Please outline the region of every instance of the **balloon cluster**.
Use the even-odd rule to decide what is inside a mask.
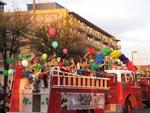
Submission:
[[[8,71],[8,69],[4,69],[3,72],[3,74],[4,76],[13,75],[14,71],[13,69],[9,69]]]
[[[54,28],[49,28],[48,32],[50,37],[53,37],[53,39],[56,34],[56,29]],[[55,49],[57,49],[59,45],[58,41],[54,40],[52,43],[52,47]],[[68,50],[65,48],[64,47],[63,52],[64,54],[68,54]]]
[[[11,75],[15,72],[14,71],[13,69],[4,69],[3,72],[4,77],[5,76]],[[12,65],[14,61],[13,57],[8,57],[6,61],[8,65],[9,64],[10,65],[11,63]]]
[[[56,34],[56,29],[54,28],[49,28],[48,33],[50,37],[54,38]],[[52,47],[55,49],[57,49],[59,45],[57,41],[55,39],[52,43]]]
[[[109,56],[114,59],[120,59],[121,62],[126,65],[128,70],[136,72],[134,71],[136,71],[135,67],[131,61],[129,61],[129,59],[123,54],[119,51],[118,50],[114,50],[110,48],[109,48],[105,47],[107,48],[102,48],[100,52],[96,57],[96,63],[98,64],[102,64],[103,63],[106,56]]]

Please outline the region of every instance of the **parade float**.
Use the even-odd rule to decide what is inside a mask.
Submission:
[[[39,87],[38,91],[34,93],[34,86],[33,82],[29,83],[29,78],[24,76],[24,72],[25,68],[29,66],[29,62],[25,56],[24,59],[20,53],[18,56],[19,60],[16,64],[16,68],[14,74],[12,90],[12,95],[10,103],[10,113],[14,112],[15,113],[19,112],[30,113],[34,112],[45,113],[102,113],[106,112],[125,113],[131,113],[133,109],[139,109],[143,108],[142,102],[146,102],[149,106],[150,100],[149,96],[150,92],[150,78],[140,77],[136,77],[136,69],[132,62],[122,53],[120,51],[109,48],[102,48],[100,52],[94,58],[90,59],[89,70],[84,70],[84,73],[78,73],[78,69],[74,69],[74,71],[67,71],[61,70],[57,65],[57,68],[53,68],[39,73],[36,79],[41,80],[47,77],[47,83],[46,87]],[[111,57],[109,58],[120,60],[123,65],[113,65],[105,70],[99,70],[100,66],[104,64],[106,57]],[[88,54],[97,54],[93,48],[89,48]],[[47,57],[48,57],[46,53],[43,53],[41,57],[42,60],[46,61]],[[57,40],[52,43],[53,48],[57,48],[58,46]],[[65,48],[62,50],[63,54],[67,54],[68,50]],[[65,67],[71,64],[67,60],[64,64]],[[35,67],[41,69],[41,64]],[[53,33],[49,31],[51,35],[55,34],[53,29]]]

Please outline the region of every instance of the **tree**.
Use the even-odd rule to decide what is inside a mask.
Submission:
[[[86,38],[87,39],[83,32],[81,31],[80,30],[78,26],[77,21],[70,17],[71,16],[66,16],[66,17],[60,20],[52,21],[54,22],[44,23],[43,20],[41,24],[41,22],[37,22],[38,24],[36,25],[35,32],[35,37],[33,41],[34,47],[37,51],[42,52],[40,53],[47,52],[47,53],[49,52],[53,53],[54,52],[61,53],[64,47],[68,49],[70,53],[75,54],[79,54],[83,55],[86,51],[85,47],[87,44]],[[55,36],[56,37],[53,37],[49,36],[48,32],[49,28],[55,28],[57,32]],[[57,41],[58,43],[58,48],[56,48],[56,49],[52,47],[52,43],[53,41]]]
[[[8,72],[9,67],[9,63],[8,59],[12,58],[19,50],[21,46],[28,44],[29,44],[30,36],[29,38],[30,29],[30,25],[31,21],[29,19],[30,16],[27,14],[23,14],[18,11],[17,11],[13,13],[0,13],[0,41],[0,53],[2,57],[3,61],[4,71],[6,71]],[[8,79],[8,74],[6,73],[4,73],[4,92],[6,95],[6,91]]]

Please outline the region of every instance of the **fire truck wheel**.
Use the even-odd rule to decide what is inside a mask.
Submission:
[[[123,112],[124,113],[132,113],[132,109],[130,100],[126,100],[125,105]]]
[[[94,113],[94,110],[92,109],[90,110],[77,110],[77,113]]]
[[[147,107],[150,107],[150,100],[148,101],[145,102],[145,103]]]

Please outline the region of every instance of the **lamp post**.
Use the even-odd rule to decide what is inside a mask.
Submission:
[[[136,51],[132,51],[132,61],[134,64],[134,54],[138,52]]]
[[[35,0],[33,0],[32,8],[33,12],[33,17],[35,20],[35,3],[36,5]]]

